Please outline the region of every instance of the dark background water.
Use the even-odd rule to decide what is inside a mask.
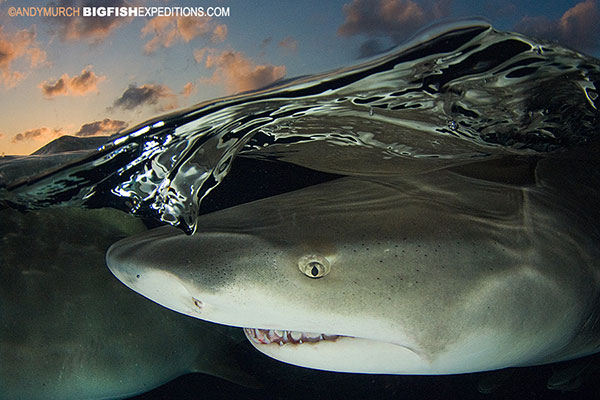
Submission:
[[[546,382],[553,372],[555,365],[549,365],[514,369],[514,373],[499,387],[489,394],[483,394],[478,391],[478,383],[487,373],[434,376],[368,375],[335,373],[309,370],[285,365],[276,361],[266,360],[265,356],[257,353],[249,356],[248,361],[262,367],[262,371],[264,388],[256,389],[246,388],[218,378],[201,374],[189,374],[178,378],[150,392],[133,398],[137,400],[180,399],[229,399],[233,398],[266,399],[344,398],[348,399],[381,398],[414,399],[471,399],[485,400],[508,399],[546,399],[550,400],[593,399],[598,397],[598,374],[593,365],[584,377],[581,386],[575,391],[559,391],[547,389]]]

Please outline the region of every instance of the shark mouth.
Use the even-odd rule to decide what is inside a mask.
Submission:
[[[334,335],[308,332],[304,332],[280,330],[268,329],[248,328],[244,328],[244,331],[247,337],[253,342],[257,344],[270,344],[275,343],[281,346],[285,344],[291,344],[314,343],[322,341],[334,341],[342,335]]]

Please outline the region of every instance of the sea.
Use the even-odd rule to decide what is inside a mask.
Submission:
[[[495,165],[504,166],[486,179],[517,185],[529,185],[535,178],[535,166],[544,161],[557,166],[547,184],[573,196],[589,220],[599,221],[600,207],[598,168],[600,164],[600,60],[556,44],[497,30],[481,21],[463,21],[431,28],[409,42],[366,62],[326,73],[296,78],[253,92],[210,101],[147,121],[112,137],[87,139],[61,138],[30,156],[0,158],[0,206],[25,212],[52,207],[114,208],[140,217],[148,227],[170,224],[190,234],[196,231],[199,215],[346,176],[390,177],[414,176],[451,168],[476,178]],[[550,399],[593,398],[598,392],[598,361],[592,356],[582,363],[515,368],[509,371],[437,376],[370,375],[318,371],[287,365],[267,358],[247,345],[245,362],[266,379],[262,388],[250,388],[203,374],[187,374],[133,399],[220,399],[229,398],[272,399],[331,398],[466,399]],[[574,378],[552,390],[547,385],[554,373],[569,368],[582,369]],[[519,173],[505,175],[509,165],[518,166]]]

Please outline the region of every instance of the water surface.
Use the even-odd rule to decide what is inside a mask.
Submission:
[[[362,64],[315,76],[301,78],[264,90],[209,102],[140,124],[83,157],[65,154],[50,163],[53,168],[39,174],[41,166],[27,172],[13,161],[0,167],[0,199],[13,207],[29,209],[59,204],[96,206],[107,205],[193,231],[202,202],[230,171],[237,157],[274,160],[333,174],[383,176],[417,174],[441,168],[491,161],[520,165],[526,160],[545,158],[595,158],[593,146],[598,136],[600,69],[598,60],[557,45],[537,41],[514,33],[500,32],[481,22],[462,23],[430,30],[394,51]],[[576,156],[566,155],[574,149],[580,152]]]

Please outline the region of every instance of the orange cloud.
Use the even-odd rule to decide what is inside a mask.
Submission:
[[[121,26],[132,21],[132,18],[111,16],[103,17],[89,17],[77,16],[65,17],[48,17],[47,21],[57,26],[57,32],[61,40],[72,41],[86,40],[91,43],[100,43],[116,29]],[[62,7],[77,7],[90,6],[89,1],[83,0],[59,0],[57,6]],[[106,0],[102,2],[102,6],[113,7],[119,7],[130,6],[129,2],[122,0]]]
[[[342,36],[351,36],[359,34],[366,34],[370,36],[384,35],[390,37],[397,43],[406,39],[421,27],[435,19],[448,16],[451,0],[440,0],[419,4],[411,0],[355,0],[343,6],[343,11],[346,16],[344,23],[338,29],[338,34]]]
[[[515,25],[514,29],[519,32],[532,36],[548,40],[554,40],[580,50],[592,50],[597,49],[600,45],[600,11],[596,0],[587,0],[577,4],[573,7],[569,9],[557,20],[551,20],[545,17],[524,17],[520,22]]]
[[[183,89],[181,93],[185,98],[189,97],[194,94],[197,90],[197,88],[196,84],[192,82],[189,82],[185,84]]]
[[[226,39],[227,35],[228,32],[227,27],[225,24],[221,24],[216,26],[211,37],[211,42],[216,43],[222,42]]]
[[[52,140],[60,136],[67,134],[62,128],[55,129],[57,128],[40,127],[42,128],[31,129],[18,134],[13,137],[12,142],[15,143],[26,141],[34,140],[39,141],[47,141]]]
[[[47,81],[43,82],[39,85],[45,97],[50,98],[60,95],[68,95],[81,96],[93,92],[97,92],[97,84],[105,80],[105,76],[98,76],[89,67],[82,70],[81,74],[71,77],[66,73],[62,75],[62,77],[55,81]]]
[[[126,128],[128,125],[125,121],[115,120],[106,118],[100,121],[96,121],[82,125],[78,131],[73,134],[76,136],[82,137],[97,136],[105,136],[114,134],[119,132]]]
[[[248,91],[263,87],[285,76],[286,70],[286,66],[277,66],[270,64],[260,65],[256,65],[242,53],[230,50],[221,52],[215,49],[194,50],[194,57],[198,63],[204,62],[206,68],[215,69],[213,76],[206,81],[210,83],[223,83],[228,93],[236,93]]]
[[[21,30],[13,34],[4,33],[2,26],[0,26],[0,83],[8,87],[13,87],[22,79],[26,76],[26,72],[14,70],[12,67],[14,62],[18,60],[28,60],[31,69],[42,65],[46,62],[46,52],[40,48],[36,41],[36,32],[34,28]]]
[[[173,109],[177,107],[177,99],[168,86],[162,85],[147,84],[140,86],[134,84],[130,84],[123,94],[113,102],[113,108],[121,108],[127,110],[132,110],[136,108],[147,104],[156,105],[158,110],[164,111]]]
[[[227,29],[226,25],[219,25],[215,26],[212,20],[207,17],[193,17],[159,16],[150,19],[142,29],[142,37],[150,35],[155,35],[152,39],[145,44],[144,48],[145,54],[151,54],[162,47],[167,48],[172,46],[176,43],[181,40],[187,43],[198,37],[210,37],[213,42],[219,42],[225,40],[227,33]]]
[[[287,37],[278,43],[278,46],[289,50],[295,51],[297,50],[298,42],[294,39],[291,37]]]

